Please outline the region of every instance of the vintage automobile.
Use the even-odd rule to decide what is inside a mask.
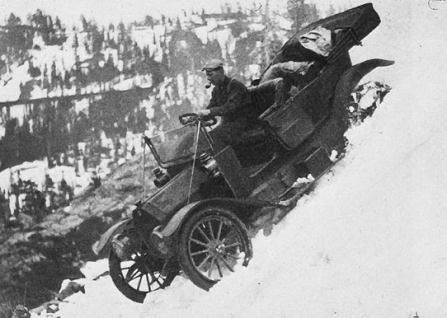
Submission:
[[[365,4],[306,26],[286,42],[257,85],[249,88],[259,114],[256,124],[241,137],[242,141],[236,145],[217,148],[209,132],[214,121],[204,121],[194,114],[180,115],[181,127],[152,137],[143,137],[159,165],[154,171],[156,186],[160,188],[147,199],[137,202],[131,218],[125,219],[111,227],[94,247],[96,254],[108,252],[111,278],[120,292],[133,301],[142,302],[149,292],[167,287],[178,274],[186,275],[198,287],[208,290],[217,282],[240,266],[248,264],[253,255],[251,241],[247,230],[260,211],[277,207],[291,207],[307,187],[297,186],[296,179],[310,175],[316,180],[334,164],[334,150],[339,156],[343,153],[346,141],[344,135],[349,125],[347,110],[350,94],[363,76],[377,67],[391,65],[391,61],[374,59],[352,66],[348,51],[379,25],[380,19],[371,4]],[[286,78],[270,78],[272,67],[290,61],[298,63],[310,61],[309,75],[304,83],[292,90],[283,93]],[[305,46],[302,38],[310,39],[317,48],[323,32],[331,36],[323,44],[325,51],[319,54]]]

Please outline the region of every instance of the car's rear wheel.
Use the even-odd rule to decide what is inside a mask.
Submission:
[[[234,213],[226,209],[219,207],[207,207],[194,213],[183,225],[180,230],[179,239],[179,258],[182,268],[185,273],[194,284],[203,289],[208,290],[225,276],[233,272],[238,263],[242,265],[247,266],[252,256],[252,247],[251,242],[248,236],[246,227]]]

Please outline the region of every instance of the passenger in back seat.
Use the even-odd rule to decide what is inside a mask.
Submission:
[[[272,64],[264,73],[260,81],[261,84],[276,78],[283,78],[284,82],[284,87],[285,99],[297,93],[315,78],[317,77],[322,67],[326,62],[326,59],[332,51],[336,42],[336,36],[339,32],[333,32],[320,26],[306,33],[299,36],[297,35],[293,37],[285,44]]]

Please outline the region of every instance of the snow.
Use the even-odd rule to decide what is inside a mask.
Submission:
[[[176,317],[314,317],[414,317],[447,317],[447,250],[444,245],[447,240],[447,204],[444,197],[447,184],[445,129],[447,118],[445,79],[447,57],[443,51],[445,39],[439,30],[445,30],[447,23],[445,17],[447,10],[431,10],[425,1],[402,1],[388,2],[374,0],[374,5],[382,18],[382,24],[363,42],[364,46],[353,50],[353,59],[358,61],[375,57],[395,59],[396,65],[373,72],[371,77],[382,79],[393,87],[372,118],[367,119],[363,125],[354,128],[348,135],[351,146],[347,156],[319,181],[315,191],[300,200],[296,208],[265,237],[261,233],[253,240],[254,257],[247,268],[241,268],[211,289],[207,294],[182,277],[177,277],[171,286],[163,291],[150,294],[143,305],[134,303],[121,296],[107,276],[86,284],[86,295],[77,294],[69,298],[58,314],[62,317]],[[353,7],[361,1],[350,1]]]
[[[0,87],[0,102],[14,101],[19,99],[21,93],[20,86],[21,84],[26,83],[26,81],[30,79],[30,77],[27,73],[28,69],[28,62],[26,62],[19,66],[15,67],[11,70],[14,75],[11,80],[8,81],[5,86]]]

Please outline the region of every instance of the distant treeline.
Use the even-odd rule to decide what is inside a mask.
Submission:
[[[42,99],[37,102],[28,101],[34,88],[38,87],[47,92],[58,90],[64,92],[75,89],[76,94],[81,94],[81,89],[93,85],[104,87],[138,76],[150,76],[154,89],[168,78],[175,78],[178,74],[197,73],[204,60],[212,58],[224,58],[229,65],[239,71],[235,76],[243,76],[248,64],[253,64],[253,52],[257,54],[256,63],[266,66],[282,44],[277,35],[282,31],[274,22],[274,15],[262,10],[243,11],[239,8],[235,13],[228,5],[218,14],[196,13],[206,25],[208,18],[233,21],[226,26],[237,41],[232,55],[222,56],[224,51],[216,37],[204,45],[193,30],[197,25],[191,24],[186,27],[180,23],[180,19],[162,18],[158,21],[149,16],[142,22],[136,22],[126,27],[122,22],[115,26],[101,27],[81,16],[81,28],[72,30],[76,33],[68,47],[66,31],[58,17],[53,18],[39,10],[23,22],[12,13],[5,25],[0,27],[0,74],[2,82],[6,82],[13,65],[29,64],[28,73],[33,80],[20,85],[20,99],[26,109],[23,119],[11,116],[11,103],[2,104],[0,124],[5,129],[0,138],[0,171],[26,161],[30,161],[71,150],[76,151],[76,143],[82,141],[98,143],[99,134],[103,131],[112,138],[122,135],[128,130],[147,130],[147,118],[142,116],[140,102],[149,97],[152,91],[105,92],[88,98],[89,102],[88,113],[77,113],[72,110],[77,100],[71,97]],[[45,46],[62,44],[72,50],[77,59],[72,69],[61,69],[61,63],[54,63],[49,67],[34,67],[30,52],[34,50],[45,50]],[[132,27],[153,27],[158,24],[167,25],[166,32],[160,39],[153,39],[152,44],[158,46],[162,53],[162,61],[157,61],[150,46],[140,47],[132,38]],[[291,0],[288,4],[288,16],[296,26],[318,19],[319,15],[315,6],[306,4],[301,0]],[[160,100],[154,104],[155,126],[166,121],[167,111]],[[252,31],[249,26],[259,15],[268,28],[261,31]],[[180,101],[178,109],[189,110],[192,102],[180,96],[174,84],[174,93]],[[122,65],[118,65],[110,56],[103,53],[115,49]],[[81,60],[77,53],[81,48],[91,56],[88,60]],[[44,46],[39,48],[32,42],[35,37],[43,38]],[[260,51],[256,44],[261,42],[264,46]]]

